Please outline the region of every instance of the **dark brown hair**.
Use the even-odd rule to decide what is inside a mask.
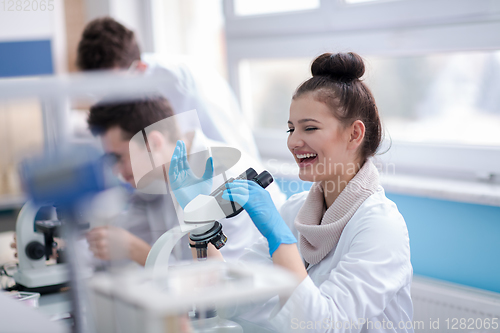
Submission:
[[[355,120],[361,120],[365,126],[365,136],[359,152],[363,162],[369,157],[375,154],[382,139],[382,128],[378,112],[373,95],[369,89],[360,79],[366,70],[362,59],[357,53],[350,53],[323,54],[316,58],[311,65],[311,72],[313,77],[302,83],[297,89],[293,97],[295,99],[307,93],[312,93],[315,99],[329,106],[336,118],[345,126],[350,126]]]
[[[130,30],[110,17],[105,17],[93,20],[86,26],[78,46],[77,55],[77,66],[82,70],[93,70],[118,68],[127,69],[136,60],[140,60],[140,51],[133,31]]]
[[[137,133],[154,123],[174,115],[173,109],[165,98],[161,97],[146,97],[148,98],[137,99],[129,101],[107,102],[101,102],[91,107],[89,116],[87,121],[90,129],[94,135],[102,135],[111,128],[117,126],[124,131],[125,136],[124,139],[129,140]],[[176,142],[178,138],[178,130],[175,126],[173,127],[168,124],[168,128],[161,125],[162,133],[168,134],[168,139],[172,142]]]

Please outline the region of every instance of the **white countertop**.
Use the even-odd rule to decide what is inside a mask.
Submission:
[[[490,183],[485,182],[435,178],[422,176],[400,175],[381,175],[381,183],[386,192],[398,194],[411,195],[453,201],[494,206],[500,207],[500,184]]]

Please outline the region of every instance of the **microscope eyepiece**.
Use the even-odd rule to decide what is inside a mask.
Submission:
[[[267,171],[264,171],[261,173],[252,180],[254,181],[260,185],[261,187],[265,188],[273,182],[273,178],[271,174]]]
[[[230,183],[236,179],[253,181],[258,184],[263,188],[265,188],[273,182],[273,177],[267,170],[259,174],[252,168],[250,168],[235,178],[231,178],[211,193],[210,195],[214,197],[225,216],[228,218],[234,217],[243,211],[243,207],[236,202],[222,199],[222,195],[226,189],[226,184]],[[194,243],[191,247],[196,248],[198,260],[205,260],[207,257],[207,247],[208,243],[212,243],[218,250],[225,245],[227,238],[222,231],[222,226],[217,220],[209,231],[205,231],[200,234],[191,233],[190,238]]]

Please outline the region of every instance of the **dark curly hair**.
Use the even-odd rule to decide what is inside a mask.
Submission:
[[[174,115],[171,105],[165,98],[153,96],[144,98],[126,101],[103,101],[91,107],[87,122],[91,131],[95,135],[103,135],[111,128],[117,126],[124,132],[124,139],[129,140],[137,133],[151,125]],[[160,123],[162,132],[166,134],[168,139],[172,142],[176,142],[179,137],[179,132],[176,126],[171,123],[163,124]]]
[[[94,70],[118,68],[127,70],[134,61],[140,60],[140,50],[133,31],[130,30],[110,17],[104,17],[93,20],[86,26],[78,46],[77,55],[77,66],[82,70]]]

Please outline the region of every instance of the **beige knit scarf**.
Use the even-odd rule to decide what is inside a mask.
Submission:
[[[358,172],[342,191],[331,206],[327,210],[325,209],[324,190],[321,182],[314,183],[309,193],[294,222],[295,227],[300,232],[299,244],[300,250],[304,259],[308,264],[313,265],[321,261],[330,251],[336,247],[342,232],[348,222],[363,202],[377,190],[379,183],[379,176],[378,171],[371,160],[367,160]],[[330,189],[326,186],[326,190]]]

